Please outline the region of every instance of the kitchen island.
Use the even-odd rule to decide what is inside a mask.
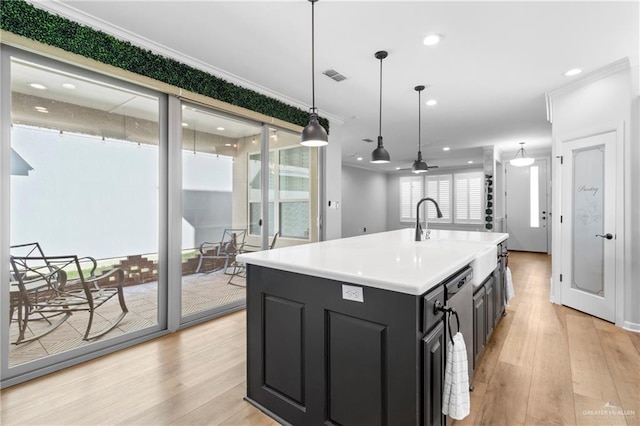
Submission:
[[[281,422],[291,424],[396,425],[440,424],[443,420],[440,409],[445,347],[444,313],[435,309],[436,304],[446,305],[444,284],[453,277],[468,276],[468,267],[487,246],[502,243],[509,235],[494,233],[469,233],[443,236],[433,233],[430,240],[415,242],[413,229],[401,230],[240,255],[237,260],[247,263],[247,400]]]

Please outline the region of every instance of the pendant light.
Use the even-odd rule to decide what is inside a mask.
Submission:
[[[426,173],[428,170],[428,165],[423,160],[421,150],[421,91],[425,89],[425,85],[419,85],[414,88],[418,93],[418,103],[419,107],[418,122],[418,154],[417,158],[414,162],[412,168],[412,172],[416,174],[422,173]]]
[[[314,3],[319,0],[308,0],[312,6],[312,57],[312,106],[310,110],[309,122],[303,130],[301,134],[301,145],[312,147],[316,147],[323,146],[328,144],[328,136],[326,131],[323,126],[319,123],[317,111],[315,104],[315,85],[314,62],[315,57],[314,40]]]
[[[517,152],[514,158],[510,160],[510,165],[518,167],[528,166],[534,163],[535,159],[527,156],[524,147],[525,142],[520,142],[521,147]]]
[[[371,157],[371,163],[390,163],[390,156],[388,152],[383,145],[383,138],[381,134],[382,114],[382,60],[388,56],[388,52],[384,51],[379,51],[375,53],[375,58],[380,60],[380,101],[379,124],[379,135],[377,140],[378,144],[377,148],[372,152]]]

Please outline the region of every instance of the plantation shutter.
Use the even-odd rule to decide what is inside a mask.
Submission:
[[[482,205],[483,197],[482,188],[482,181],[483,177],[482,172],[473,172],[469,173],[454,174],[455,190],[455,223],[481,223]]]
[[[400,177],[400,221],[413,221],[416,219],[415,214],[416,205],[422,197],[423,191],[423,181],[422,177]]]
[[[452,175],[436,175],[427,177],[427,196],[434,199],[438,204],[443,215],[443,217],[439,219],[437,216],[435,206],[431,203],[427,202],[427,217],[430,222],[434,222],[451,223],[452,189]]]

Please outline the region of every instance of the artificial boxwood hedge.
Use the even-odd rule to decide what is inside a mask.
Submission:
[[[23,0],[0,0],[0,29],[92,59],[193,92],[305,127],[308,121],[308,112],[256,92],[231,83],[200,70],[133,45],[129,42],[120,40],[112,36],[70,20],[37,8]],[[328,131],[329,127],[328,120],[321,118],[320,122]]]

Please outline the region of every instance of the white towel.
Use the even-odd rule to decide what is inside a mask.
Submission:
[[[442,413],[456,420],[461,420],[467,416],[470,412],[469,378],[467,353],[463,335],[458,331],[453,337],[453,344],[449,341],[448,346],[445,376]]]
[[[506,269],[506,303],[508,304],[511,298],[514,297],[514,289],[513,285],[512,274],[508,266]]]

